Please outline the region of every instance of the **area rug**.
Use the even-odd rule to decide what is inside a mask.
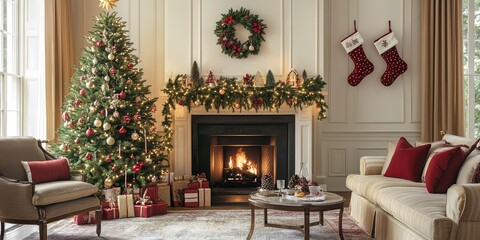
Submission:
[[[175,239],[210,239],[214,240],[241,239],[246,239],[250,228],[250,210],[174,210],[165,215],[156,216],[149,218],[133,218],[102,221],[102,229],[101,238],[95,236],[95,225],[77,225],[69,218],[48,225],[48,240],[95,239],[121,240],[126,239],[156,239],[160,240]],[[255,227],[252,239],[303,239],[303,235],[300,231],[267,227],[263,227],[263,210],[256,210]],[[311,239],[340,239],[338,235],[338,211],[330,211],[324,213],[325,226],[311,226]],[[301,225],[303,221],[303,213],[268,210],[268,222],[294,225]],[[343,221],[343,231],[345,239],[358,240],[368,240],[372,239],[362,230],[358,227],[348,214],[344,212]],[[319,217],[318,213],[312,213],[310,217],[311,221],[318,221]],[[31,234],[27,239],[38,239],[38,233]]]

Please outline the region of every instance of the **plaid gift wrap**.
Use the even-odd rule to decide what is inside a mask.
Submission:
[[[78,214],[74,216],[74,222],[78,225],[91,224],[96,223],[96,218],[95,211],[90,211],[92,212],[87,212]]]
[[[153,214],[153,210],[152,205],[135,205],[134,207],[135,217],[139,217],[148,218],[152,216]]]
[[[188,180],[177,180],[172,183],[171,188],[173,199],[173,206],[177,207],[182,206],[183,206],[184,197],[183,192],[184,189],[188,187]]]
[[[198,207],[198,189],[194,189],[186,188],[188,189],[184,189],[185,195],[185,207]]]

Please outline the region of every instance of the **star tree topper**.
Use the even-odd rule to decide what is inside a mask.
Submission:
[[[118,0],[100,0],[100,4],[99,6],[107,10],[107,11],[113,8]]]

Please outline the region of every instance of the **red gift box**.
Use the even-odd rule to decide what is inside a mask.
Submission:
[[[154,203],[158,203],[159,202],[158,197],[158,189],[157,185],[151,185],[153,186],[149,186],[143,187],[141,192],[140,196],[144,196],[145,192],[146,192],[146,196],[148,196],[150,200]]]
[[[189,189],[184,189],[185,195],[185,207],[198,207],[198,189],[192,188],[187,188]]]
[[[135,205],[134,207],[135,217],[141,217],[148,218],[152,216],[153,215],[153,211],[152,205]]]
[[[168,204],[165,202],[160,201],[160,202],[152,204],[152,213],[153,215],[157,215],[166,214],[167,212],[167,208]]]
[[[74,216],[74,221],[77,225],[92,224],[96,222],[96,218],[95,211],[90,211],[92,212],[81,213]]]
[[[107,220],[118,219],[119,217],[119,209],[115,207],[116,208],[103,208],[102,211],[102,220]]]
[[[209,188],[209,182],[207,181],[201,181],[197,182],[194,182],[188,183],[188,188],[197,188],[195,189],[202,188]]]

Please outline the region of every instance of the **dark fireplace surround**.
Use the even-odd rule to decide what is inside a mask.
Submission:
[[[215,180],[212,174],[212,167],[211,154],[213,150],[212,141],[217,141],[216,139],[224,138],[229,139],[238,136],[242,136],[239,141],[242,141],[250,136],[254,139],[261,137],[268,137],[274,139],[276,162],[274,170],[274,176],[278,179],[285,179],[294,174],[295,168],[295,115],[191,115],[192,153],[192,173],[198,173],[205,172],[212,188],[222,187]]]

